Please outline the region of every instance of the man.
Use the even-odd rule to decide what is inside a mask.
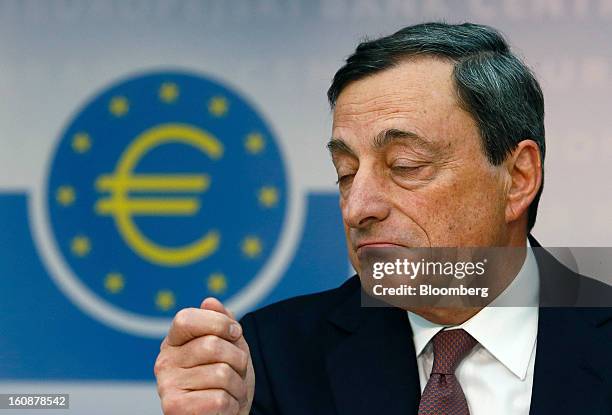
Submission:
[[[216,299],[206,299],[199,308],[179,311],[163,343],[154,369],[165,414],[451,414],[491,414],[612,413],[612,313],[607,308],[589,309],[526,307],[416,308],[361,308],[359,276],[354,276],[337,289],[284,301],[246,315],[238,326],[232,314]],[[500,34],[486,25],[429,23],[408,27],[388,37],[362,43],[335,76],[328,95],[333,111],[333,137],[328,145],[338,176],[341,208],[350,260],[360,275],[364,250],[380,247],[511,247],[540,246],[528,234],[534,224],[543,181],[544,137],[544,110],[541,89],[528,68],[512,54]],[[568,284],[570,301],[584,289],[601,292],[604,286],[587,284],[548,255],[527,253],[515,281],[529,288],[536,298],[550,298],[550,288]]]

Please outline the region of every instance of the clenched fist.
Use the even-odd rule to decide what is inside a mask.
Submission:
[[[255,383],[254,371],[248,346],[243,336],[241,327],[230,312],[215,298],[207,298],[201,305],[201,309],[193,308],[183,309],[176,314],[167,336],[163,341],[154,369],[163,411],[165,415],[204,414],[222,414],[241,415],[249,413],[253,399]]]

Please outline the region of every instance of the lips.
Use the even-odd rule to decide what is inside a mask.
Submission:
[[[398,248],[401,247],[405,247],[404,245],[396,243],[384,241],[369,241],[365,242],[362,242],[358,244],[356,250],[358,255],[360,254],[364,247],[365,248],[375,248],[394,247]]]

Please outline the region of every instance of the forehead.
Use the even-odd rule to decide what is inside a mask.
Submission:
[[[424,136],[433,138],[448,136],[452,129],[463,128],[462,124],[470,123],[470,117],[458,106],[454,84],[452,79],[453,63],[449,61],[431,57],[421,57],[404,61],[393,67],[349,84],[345,88],[338,97],[334,111],[333,136],[340,137],[344,140],[350,140],[352,136],[371,137],[381,130],[387,128],[404,128]]]

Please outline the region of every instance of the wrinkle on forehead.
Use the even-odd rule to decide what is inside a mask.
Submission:
[[[452,77],[453,66],[451,62],[429,57],[404,61],[396,66],[351,83],[347,85],[338,98],[334,113],[334,121],[348,121],[363,117],[363,121],[376,116],[383,117],[395,115],[400,116],[426,111],[426,106],[434,106],[447,111],[459,108]]]
[[[364,140],[370,140],[382,130],[393,128],[409,130],[434,141],[448,145],[457,144],[469,136],[479,139],[479,133],[474,119],[459,104],[452,75],[454,63],[444,60],[423,57],[418,59],[403,62],[393,67],[349,84],[338,98],[334,112],[332,135],[356,145]]]
[[[401,118],[415,113],[419,108],[415,98],[409,98],[411,94],[404,90],[401,93],[396,90],[391,92],[377,91],[375,96],[369,96],[364,94],[359,91],[347,91],[347,95],[339,99],[334,115],[334,124],[345,122],[368,122],[369,119],[382,118],[386,119]]]

